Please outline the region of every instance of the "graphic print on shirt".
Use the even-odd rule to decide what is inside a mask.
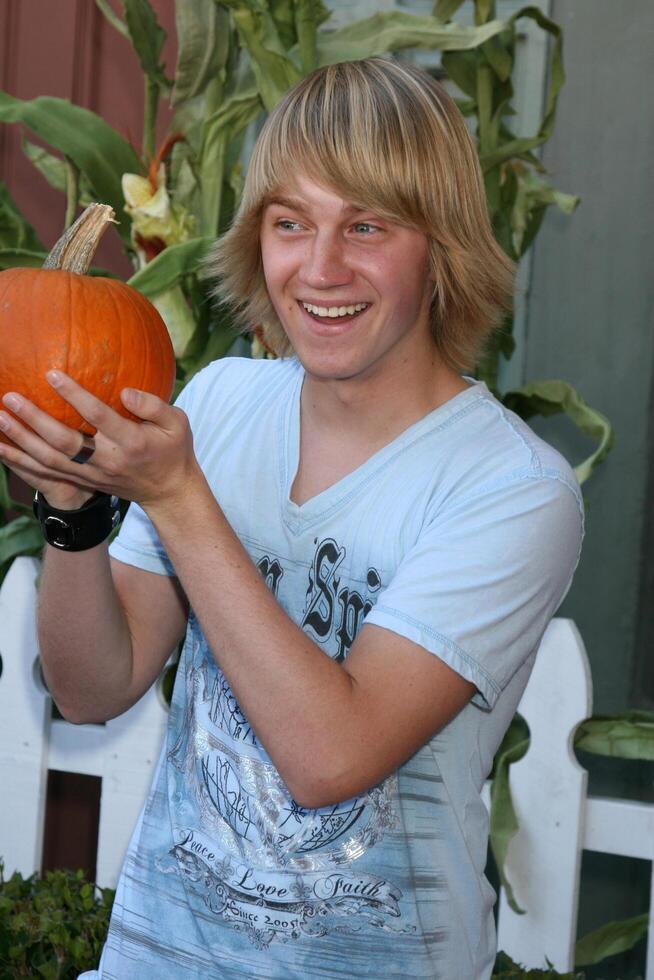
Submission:
[[[344,660],[361,626],[363,620],[375,603],[355,589],[345,585],[341,588],[341,579],[336,575],[346,556],[346,549],[338,546],[335,540],[328,538],[321,542],[315,539],[316,549],[309,577],[306,609],[301,626],[322,644],[333,634],[337,642],[337,648],[332,658],[339,662]],[[366,575],[367,594],[373,595],[381,588],[381,577],[375,568],[368,568]]]
[[[409,931],[399,923],[401,892],[392,882],[356,869],[356,860],[398,824],[394,801],[397,789],[394,775],[358,798],[313,811],[296,804],[243,714],[222,672],[218,669],[196,625],[193,642],[187,644],[184,657],[186,709],[178,740],[169,751],[173,775],[172,800],[186,806],[175,813],[175,847],[157,863],[161,872],[180,874],[188,887],[213,912],[245,934],[258,947],[333,931],[355,932],[367,926],[398,932]],[[334,659],[343,661],[381,586],[381,575],[370,567],[362,578],[345,583],[340,572],[347,553],[335,540],[315,541],[302,625]],[[265,553],[256,565],[275,596],[289,576],[282,559]]]

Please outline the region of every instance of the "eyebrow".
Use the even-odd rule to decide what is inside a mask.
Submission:
[[[288,196],[275,194],[266,199],[265,206],[276,205],[297,211],[303,214],[307,214],[307,204],[301,199]],[[348,204],[343,209],[343,213],[348,214],[361,213],[370,209],[366,209],[353,204]]]

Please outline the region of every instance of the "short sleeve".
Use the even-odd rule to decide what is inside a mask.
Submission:
[[[414,546],[406,554],[365,621],[396,632],[431,651],[478,688],[472,701],[490,710],[513,675],[537,647],[548,624],[569,589],[579,559],[583,534],[583,509],[577,488],[561,478],[528,476],[483,490],[446,509],[425,526]]]
[[[175,571],[152,523],[143,509],[137,503],[131,502],[118,534],[109,547],[110,556],[122,562],[162,575],[175,576]],[[191,421],[197,392],[199,375],[196,375],[184,388],[173,404],[185,411]]]

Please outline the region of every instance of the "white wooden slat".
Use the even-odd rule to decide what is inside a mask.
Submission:
[[[588,797],[586,801],[586,815],[583,842],[584,849],[633,858],[654,859],[654,805],[637,801],[598,797]]]
[[[530,679],[518,709],[528,723],[531,737],[529,750],[523,758],[511,766],[510,781],[519,828],[509,847],[505,869],[518,903],[529,914],[517,915],[509,906],[504,893],[500,895],[498,939],[500,947],[517,961],[533,967],[544,967],[546,956],[559,971],[572,969],[576,932],[582,835],[587,775],[574,756],[572,740],[576,726],[591,714],[591,686],[589,668],[582,639],[572,620],[554,619],[549,625],[541,643]]]
[[[654,865],[653,863],[651,873],[649,914],[646,963],[645,980],[654,980]]]
[[[106,740],[105,726],[92,724],[74,725],[64,720],[56,719],[51,723],[47,768],[72,773],[102,777],[104,772],[104,747]]]
[[[96,878],[101,887],[115,887],[130,837],[148,792],[162,747],[168,712],[153,686],[142,699],[124,714],[107,722],[103,780],[101,800]]]
[[[34,677],[34,664],[38,656],[38,644],[36,632],[36,591],[35,582],[40,566],[36,559],[22,557],[13,562],[0,591],[0,655],[3,661],[0,682],[0,856],[4,861],[6,875],[18,870],[23,875],[31,875],[41,864],[47,769],[46,759],[48,729],[50,721],[50,701]]]
[[[577,763],[571,744],[576,725],[591,714],[591,683],[583,641],[571,620],[556,619],[548,626],[519,709],[530,728],[531,742],[528,754],[511,768],[511,787],[520,829],[510,845],[506,870],[519,902],[528,914],[516,916],[500,893],[498,946],[528,967],[542,967],[547,956],[560,971],[572,969],[577,917],[581,852],[585,849],[650,860],[654,859],[654,804],[586,796],[586,773]],[[162,748],[167,712],[154,687],[128,712],[104,725],[74,726],[64,721],[50,721],[50,701],[33,668],[37,659],[35,580],[40,566],[34,558],[17,558],[0,591],[0,782],[0,852],[9,873],[16,868],[26,875],[40,868],[47,769],[101,776],[102,786],[96,880],[103,886],[115,886],[125,851],[150,786]],[[654,980],[654,940],[648,944],[646,980]],[[654,937],[654,874],[650,908],[650,935]],[[481,795],[489,807],[488,782]]]

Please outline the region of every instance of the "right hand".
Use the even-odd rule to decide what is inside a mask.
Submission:
[[[19,417],[26,407],[32,418],[39,417],[42,422],[61,444],[70,444],[72,457],[78,451],[81,443],[81,434],[67,427],[39,409],[21,395],[22,406],[16,410],[10,405],[6,405],[13,414],[7,411],[0,412],[0,420],[7,421],[7,427],[3,429],[3,435],[9,439],[16,433],[22,432],[22,450],[13,441],[9,444],[0,441],[0,460],[6,464],[14,474],[34,489],[41,492],[51,506],[57,509],[70,510],[79,509],[92,495],[92,491],[73,482],[52,477],[45,466],[29,455],[29,446],[42,441],[35,433],[31,434],[23,427],[15,416]],[[3,396],[3,404],[7,397]]]

